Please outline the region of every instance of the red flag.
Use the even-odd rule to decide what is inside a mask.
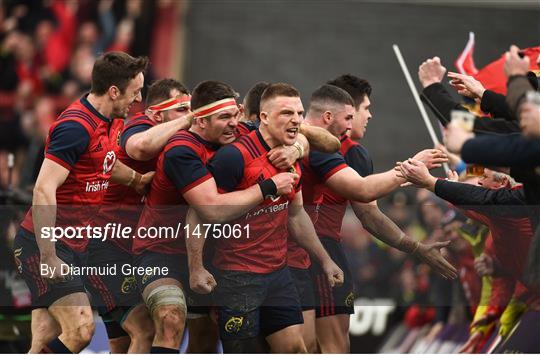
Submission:
[[[475,36],[473,32],[469,32],[469,39],[462,53],[454,63],[459,73],[471,76],[477,75],[478,70],[475,65],[473,57],[475,42]]]
[[[481,82],[485,88],[502,94],[506,94],[507,90],[506,84],[507,80],[504,71],[505,56],[503,55],[499,59],[487,65],[479,71],[477,75],[474,76],[477,80]],[[522,49],[522,51],[530,60],[530,65],[529,69],[537,73],[539,68],[537,62],[538,57],[540,54],[540,46],[533,47]]]
[[[463,74],[472,76],[483,84],[485,88],[502,94],[506,94],[507,89],[506,85],[507,79],[504,72],[504,68],[505,58],[504,54],[498,59],[490,63],[479,70],[474,65],[473,54],[475,42],[474,37],[474,33],[470,32],[469,35],[469,40],[464,50],[456,61],[455,65],[458,71]],[[539,46],[522,49],[523,53],[530,58],[530,70],[536,73],[537,75],[540,74],[540,68],[537,63],[540,52],[540,46]]]

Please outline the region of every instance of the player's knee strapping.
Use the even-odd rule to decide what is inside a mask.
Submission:
[[[180,287],[173,285],[164,285],[158,287],[150,292],[150,294],[146,297],[145,302],[151,315],[157,307],[161,306],[170,305],[177,306],[185,313],[187,312],[187,308],[184,293]]]

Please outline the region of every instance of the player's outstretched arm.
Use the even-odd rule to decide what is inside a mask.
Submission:
[[[326,183],[332,190],[348,200],[365,203],[368,203],[386,195],[397,188],[406,181],[403,177],[397,175],[393,169],[382,173],[370,175],[364,178],[349,166],[337,172],[328,179]],[[422,160],[425,164],[431,168],[439,167],[442,163],[447,161],[448,159],[445,153],[437,149],[427,149],[416,154],[414,158]]]
[[[400,186],[405,180],[397,176],[394,171],[389,171],[364,177],[360,176],[354,169],[347,167],[333,174],[325,183],[329,187],[335,192],[348,200],[366,203],[373,201],[389,193]]]
[[[186,225],[189,226],[188,231],[194,231],[196,225],[202,226],[203,230],[202,233],[193,234],[185,236],[188,261],[190,288],[196,292],[203,294],[211,293],[217,284],[211,273],[204,267],[203,258],[203,254],[206,232],[204,229],[204,223],[194,210],[190,208],[187,213],[186,220]]]
[[[136,133],[128,138],[125,144],[125,150],[129,157],[135,160],[142,161],[146,161],[154,158],[158,156],[165,146],[167,142],[177,131],[190,128],[193,118],[193,114],[189,113],[188,115],[174,120],[156,125],[142,132]]]
[[[330,257],[319,240],[313,225],[308,215],[304,209],[301,192],[298,192],[289,208],[289,219],[288,224],[289,228],[289,232],[296,242],[305,249],[312,257],[318,261],[325,273],[329,283],[332,287],[341,285],[344,280],[343,272],[334,262]]]
[[[376,202],[365,204],[351,201],[351,205],[356,215],[363,225],[369,232],[380,240],[393,247],[406,253],[416,255],[444,277],[449,278],[455,278],[457,275],[457,270],[440,254],[440,249],[450,243],[444,242],[429,244],[424,244],[409,237],[389,218],[379,209]]]

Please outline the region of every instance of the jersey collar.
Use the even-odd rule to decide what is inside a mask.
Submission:
[[[86,93],[80,100],[81,104],[85,106],[90,112],[103,121],[109,123],[112,121],[110,118],[104,116],[91,105],[87,98],[89,94],[90,93]]]
[[[266,143],[261,134],[259,129],[257,129],[256,132],[256,134],[260,142],[260,143],[265,150],[269,151],[271,150],[270,146]]]

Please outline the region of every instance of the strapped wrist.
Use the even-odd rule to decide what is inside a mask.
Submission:
[[[298,159],[302,159],[304,156],[304,148],[302,144],[300,142],[296,141],[293,145],[298,151],[299,155]]]
[[[263,181],[258,183],[259,186],[261,190],[263,196],[263,200],[269,197],[275,197],[277,194],[277,187],[275,183],[272,179],[267,179]]]
[[[131,187],[135,186],[140,183],[140,182],[142,179],[142,175],[138,173],[134,170],[132,170],[132,175],[130,180],[127,186]]]

